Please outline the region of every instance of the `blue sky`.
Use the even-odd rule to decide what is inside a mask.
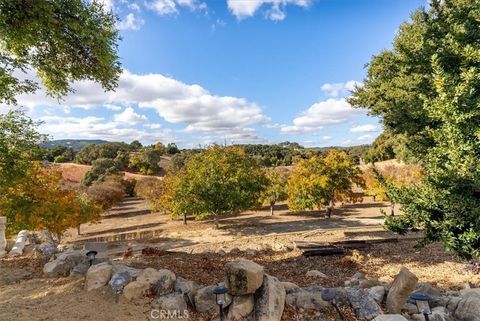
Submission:
[[[398,27],[416,9],[427,4],[426,0],[221,0],[210,1],[190,0],[152,0],[142,1],[120,0],[104,0],[105,7],[118,15],[122,39],[119,50],[124,71],[116,93],[104,93],[98,85],[89,82],[75,83],[76,93],[68,96],[60,103],[47,98],[42,89],[33,95],[19,97],[19,102],[28,107],[33,118],[44,121],[41,129],[55,139],[70,138],[90,138],[129,142],[136,138],[145,143],[176,141],[181,147],[192,147],[213,142],[242,143],[272,143],[284,141],[296,141],[306,146],[353,145],[371,142],[381,131],[377,119],[367,116],[364,110],[351,108],[344,100],[351,88],[360,84],[366,73],[364,66],[374,54],[390,47]]]

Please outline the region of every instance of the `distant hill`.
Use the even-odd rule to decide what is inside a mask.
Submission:
[[[69,147],[73,148],[76,151],[78,151],[88,144],[101,144],[108,143],[108,141],[102,140],[93,140],[71,139],[64,139],[62,140],[53,140],[40,144],[44,148],[52,149],[58,146],[62,146]]]

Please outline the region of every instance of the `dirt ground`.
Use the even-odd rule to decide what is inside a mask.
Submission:
[[[64,241],[79,247],[87,240],[100,240],[109,241],[109,253],[112,259],[119,260],[128,265],[140,268],[150,267],[170,269],[178,276],[193,280],[202,285],[209,285],[223,281],[223,268],[226,262],[240,258],[247,258],[264,266],[267,273],[277,277],[282,281],[290,281],[302,286],[316,284],[327,287],[343,286],[345,280],[359,270],[371,278],[377,278],[384,282],[390,282],[403,265],[418,276],[420,282],[428,282],[444,291],[463,288],[465,284],[480,286],[480,275],[464,274],[465,263],[443,250],[439,244],[433,244],[421,249],[414,249],[419,235],[409,235],[394,243],[375,244],[371,247],[357,252],[323,257],[304,257],[301,251],[293,248],[293,241],[330,241],[346,239],[363,239],[394,236],[383,230],[381,209],[388,209],[388,203],[374,203],[370,198],[359,204],[348,204],[336,209],[332,218],[327,221],[320,212],[290,213],[282,203],[276,209],[275,215],[271,216],[266,208],[260,211],[253,211],[222,218],[220,231],[212,228],[213,222],[189,220],[186,226],[179,220],[172,220],[166,215],[149,212],[143,200],[131,198],[105,215],[99,224],[82,225],[82,235],[77,236],[75,231],[70,231]],[[47,278],[42,275],[42,262],[27,257],[0,259],[0,321],[73,321],[82,320],[105,321],[128,321],[155,320],[150,314],[155,305],[153,297],[131,302],[121,299],[120,304],[115,304],[111,290],[107,287],[90,292],[85,292],[83,279],[63,278]],[[306,320],[334,320],[333,311],[309,314],[286,306],[283,321]],[[327,279],[314,279],[306,277],[306,272],[313,269],[319,270],[327,275]],[[211,320],[206,316],[191,314],[189,320]],[[131,255],[124,259],[123,255],[129,248]],[[245,249],[257,249],[257,253],[249,253]],[[221,248],[226,254],[218,253]]]

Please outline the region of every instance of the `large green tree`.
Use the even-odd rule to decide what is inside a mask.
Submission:
[[[178,206],[173,206],[171,210],[180,214],[192,214],[198,217],[202,217],[210,215],[214,218],[215,227],[218,228],[218,220],[219,216],[250,208],[257,205],[258,200],[267,183],[266,174],[253,158],[245,154],[244,149],[237,147],[229,147],[213,146],[203,152],[192,155],[181,172],[176,173],[181,181],[174,181],[175,187],[172,192],[171,198],[174,202],[178,199],[188,200],[188,202],[183,202]]]
[[[350,104],[369,109],[371,114],[381,117],[384,127],[395,135],[401,135],[409,152],[420,161],[426,174],[419,184],[402,189],[397,195],[397,200],[402,206],[405,215],[387,219],[387,225],[398,233],[421,228],[425,236],[423,243],[439,241],[448,249],[465,258],[480,257],[480,0],[432,0],[429,9],[421,9],[414,13],[411,20],[401,25],[393,44],[393,49],[382,52],[373,58],[369,65],[364,87],[355,89]]]
[[[35,81],[23,79],[18,75],[33,67],[45,87],[48,94],[58,98],[72,91],[69,82],[80,80],[92,80],[100,83],[105,90],[111,90],[115,88],[121,71],[117,49],[117,45],[119,38],[118,31],[115,26],[116,19],[111,12],[107,12],[98,1],[72,0],[68,1],[46,0],[0,0],[0,102],[16,104],[16,95],[35,91],[39,87]]]

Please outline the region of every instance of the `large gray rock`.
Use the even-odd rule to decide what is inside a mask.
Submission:
[[[262,286],[255,292],[254,317],[255,321],[280,321],[284,309],[286,293],[285,294],[285,289],[280,281],[275,277],[268,275],[264,275]]]
[[[480,297],[480,288],[470,288],[466,289],[460,290],[460,294],[463,298],[467,298],[473,296],[475,296]]]
[[[253,312],[254,306],[254,296],[252,293],[251,295],[239,296],[235,296],[230,307],[228,312],[227,319],[228,320],[240,321],[246,319]]]
[[[356,316],[360,319],[364,318],[370,320],[374,318],[383,313],[380,307],[373,297],[369,296],[367,290],[360,288],[349,287],[345,288],[347,295],[349,301],[351,306],[355,310]]]
[[[184,298],[182,294],[178,293],[170,293],[170,294],[162,296],[161,295],[157,301],[157,302],[159,306],[159,309],[164,310],[170,312],[170,314],[175,314],[182,315],[186,310],[187,312],[187,305]]]
[[[374,318],[373,321],[408,321],[405,317],[399,314],[383,314]]]
[[[68,252],[64,252],[58,255],[55,259],[48,262],[44,265],[43,272],[49,276],[67,276],[74,267],[85,259],[84,253],[80,251],[70,251]]]
[[[150,284],[151,285],[155,284],[161,277],[161,273],[157,270],[153,268],[147,268],[139,272],[137,277],[137,281],[145,282]]]
[[[114,262],[112,265],[113,267],[113,273],[120,273],[124,272],[128,274],[132,280],[135,280],[142,271],[141,269],[134,268],[127,266],[126,265]]]
[[[415,290],[418,280],[416,276],[406,268],[402,267],[400,271],[395,278],[390,288],[387,296],[386,305],[388,312],[393,314],[397,314],[401,313],[401,309],[405,304],[411,293]]]
[[[385,295],[385,287],[381,285],[379,285],[377,286],[371,287],[371,288],[366,291],[368,291],[368,295],[373,298],[376,302],[380,304],[382,302]]]
[[[321,293],[323,288],[318,286],[311,286],[304,288],[291,288],[286,290],[286,304],[294,306],[307,310],[321,310],[330,307],[330,303],[322,300]]]
[[[453,316],[455,320],[462,321],[480,321],[480,297],[474,296],[470,296],[466,298],[458,297],[454,297],[450,299],[447,305],[447,308]]]
[[[174,287],[174,291],[181,293],[189,293],[192,297],[195,296],[199,287],[195,282],[181,277],[177,277],[175,283]]]
[[[126,299],[131,300],[141,298],[149,294],[150,290],[151,284],[145,281],[135,281],[128,284],[127,284],[123,290],[123,295],[124,295]]]
[[[445,307],[436,307],[432,309],[430,317],[430,321],[453,321],[453,319],[450,314],[446,309]]]
[[[218,312],[218,305],[216,304],[215,295],[212,290],[217,286],[215,285],[211,285],[198,290],[196,295],[194,299],[196,308],[197,311],[203,313],[208,313],[212,314]],[[231,304],[232,298],[228,293],[226,296],[226,302],[223,307],[226,307]]]
[[[87,291],[90,291],[105,286],[109,282],[112,275],[113,268],[111,264],[106,262],[91,266],[88,270],[86,274],[86,278],[85,287]]]
[[[240,260],[230,262],[225,265],[225,276],[226,280],[225,282],[230,294],[237,296],[252,294],[262,285],[264,269],[263,267],[249,260],[242,259]]]
[[[175,274],[171,271],[166,269],[162,269],[158,271],[159,275],[159,277],[156,282],[152,285],[152,289],[153,293],[159,296],[167,294],[173,292],[176,279],[176,278]]]

